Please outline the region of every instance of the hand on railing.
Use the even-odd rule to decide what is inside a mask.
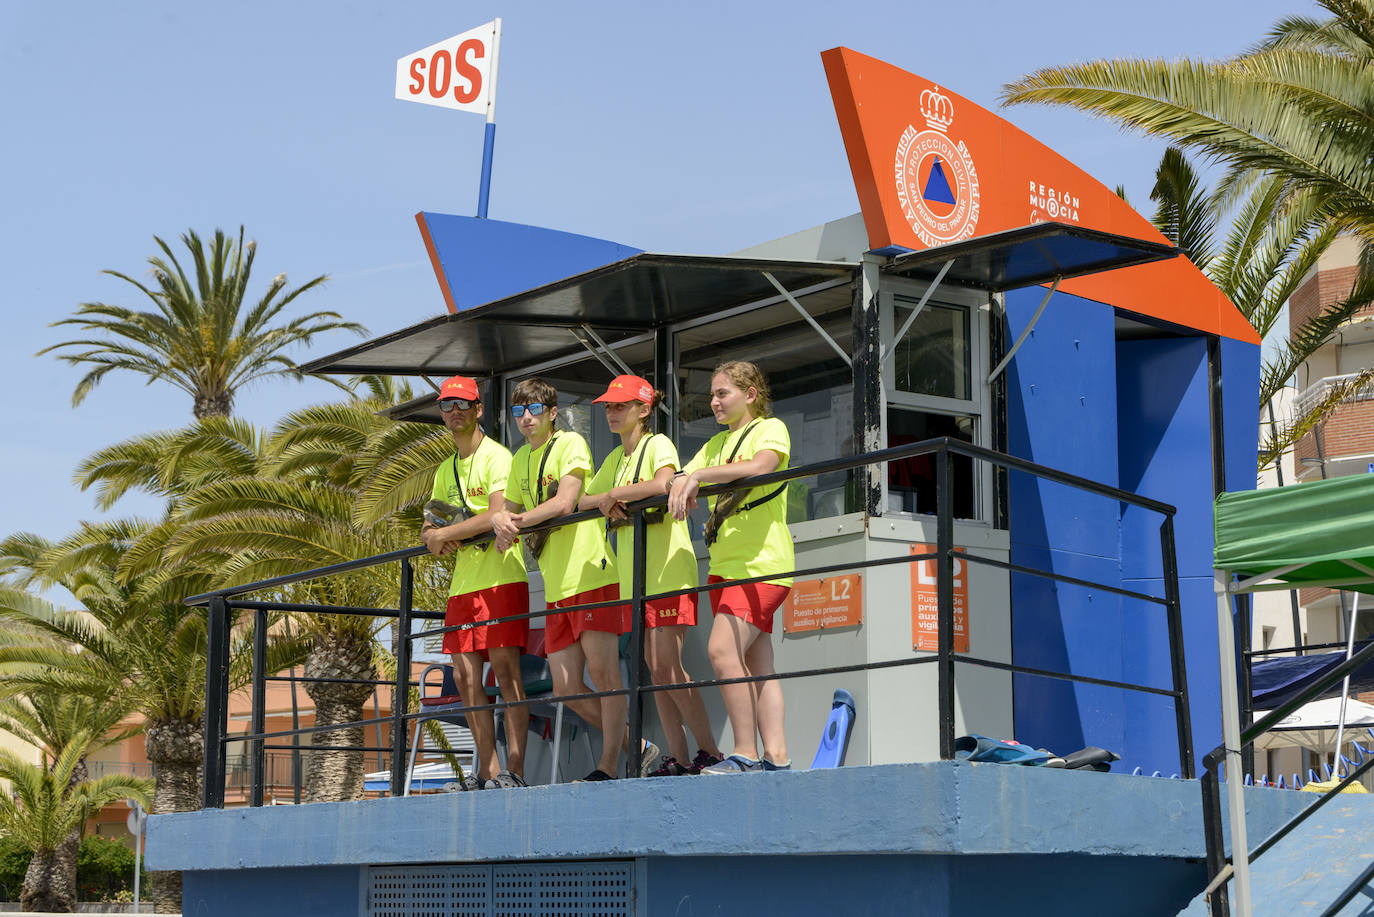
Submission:
[[[503,552],[509,549],[520,535],[520,529],[523,522],[521,514],[516,514],[501,510],[492,514],[492,527],[495,535],[494,542],[496,550]]]
[[[697,507],[700,482],[691,474],[681,474],[674,478],[673,484],[668,499],[668,511],[675,519],[682,520]]]

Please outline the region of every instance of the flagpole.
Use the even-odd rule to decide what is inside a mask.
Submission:
[[[495,108],[501,27],[501,20],[498,16],[494,21],[488,101],[477,215],[478,219],[487,217],[495,132]]]

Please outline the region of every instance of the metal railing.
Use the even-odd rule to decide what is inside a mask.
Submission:
[[[128,775],[136,777],[153,779],[156,775],[155,767],[152,763],[112,761],[87,761],[86,765],[89,779],[98,779],[105,776],[120,775]]]
[[[1211,917],[1226,917],[1231,913],[1226,885],[1233,874],[1232,857],[1225,856],[1219,766],[1225,758],[1226,750],[1223,743],[1203,757],[1204,772],[1201,778],[1204,826],[1209,882],[1205,890]],[[1358,668],[1374,660],[1374,641],[1370,641],[1357,653],[1243,730],[1240,736],[1241,750],[1245,749],[1302,706],[1320,696]],[[1348,769],[1347,776],[1249,852],[1248,860],[1251,864],[1374,766],[1374,756],[1369,756],[1358,768]],[[1323,917],[1337,914],[1374,876],[1374,862],[1347,889],[1345,893],[1322,912]],[[1226,779],[1245,779],[1242,774],[1228,774]],[[1264,651],[1256,651],[1246,655],[1261,655]],[[1338,748],[1337,769],[1340,761]]]
[[[1349,373],[1325,377],[1310,385],[1299,394],[1295,400],[1296,409],[1299,416],[1307,414],[1325,400],[1333,389],[1357,378],[1361,373]],[[1364,386],[1343,398],[1343,403],[1357,402],[1374,399],[1374,386]]]
[[[855,456],[819,462],[700,489],[700,498],[828,473],[877,466],[925,455],[935,456],[937,505],[935,552],[815,566],[669,592],[646,594],[646,510],[665,505],[665,495],[629,505],[634,535],[632,595],[614,601],[583,604],[559,612],[629,604],[632,608],[627,685],[622,689],[464,706],[471,712],[625,695],[628,700],[629,748],[638,748],[643,731],[643,697],[654,692],[822,676],[928,664],[937,668],[938,755],[945,760],[955,757],[955,663],[1169,697],[1175,707],[1180,773],[1191,779],[1194,769],[1174,534],[1174,507],[1121,489],[1012,456],[948,438],[938,438]],[[414,547],[209,592],[186,599],[186,604],[207,606],[209,613],[203,808],[223,807],[227,745],[249,741],[250,805],[262,805],[265,751],[294,748],[269,741],[380,723],[391,725],[391,795],[403,793],[407,752],[407,723],[422,714],[408,712],[412,641],[450,631],[547,615],[543,609],[488,621],[412,632],[414,620],[442,620],[443,613],[413,610],[414,574],[411,559],[427,552],[424,547]],[[792,576],[805,577],[922,561],[936,559],[937,647],[935,654],[725,679],[704,679],[672,684],[642,684],[645,607],[649,601]],[[1170,649],[1172,686],[1168,688],[1090,677],[954,652],[954,562],[958,561],[1104,591],[1164,608]],[[954,547],[954,457],[981,461],[1158,513],[1164,596],[1158,596],[977,555]],[[266,648],[267,614],[272,610],[393,617],[400,635],[391,715],[386,717],[265,732]],[[240,596],[387,563],[400,563],[399,608],[381,609],[250,600]],[[255,619],[251,722],[248,734],[226,734],[230,614],[236,610],[252,610]],[[543,531],[603,516],[597,510],[567,515],[524,531]],[[302,752],[379,751],[368,745],[299,746]],[[480,544],[493,537],[488,533],[467,543]]]

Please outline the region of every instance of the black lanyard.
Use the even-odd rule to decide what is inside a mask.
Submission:
[[[660,435],[655,433],[643,437],[636,451],[637,451],[639,456],[632,476],[630,480],[626,482],[626,485],[632,485],[639,482],[639,478],[647,450],[647,444],[655,436]],[[619,486],[617,480],[613,480],[612,486]],[[619,467],[615,478],[618,479],[619,475]],[[623,460],[628,461],[628,456]]]
[[[734,446],[729,456],[724,464],[730,464],[738,453],[747,438],[752,430],[760,421],[756,418],[746,427]]]
[[[535,506],[541,505],[544,501],[543,494],[543,478],[546,465],[553,448],[558,434],[553,434],[546,445],[546,449],[545,453],[541,459],[538,476],[533,490],[535,495]],[[529,471],[529,460],[527,457],[527,478]]]
[[[462,507],[464,511],[470,515],[475,515],[475,512],[469,504],[461,480],[458,451],[455,451],[452,461],[452,468]],[[473,454],[469,457],[469,461],[474,460],[487,436],[483,435],[474,449]]]
[[[765,496],[737,507],[732,513],[741,513],[762,506],[786,491],[787,483],[785,482]],[[756,419],[745,428],[726,461],[727,465],[733,461],[753,427],[758,424],[760,420]]]

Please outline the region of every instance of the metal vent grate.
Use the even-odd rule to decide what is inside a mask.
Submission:
[[[468,866],[440,865],[370,867],[366,915],[370,917],[630,917],[634,912],[634,874],[632,861],[501,864]]]

